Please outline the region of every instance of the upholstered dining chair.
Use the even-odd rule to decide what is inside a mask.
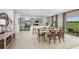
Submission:
[[[57,32],[56,32],[55,36],[59,38],[59,44],[62,38],[64,43],[64,30],[61,26]]]
[[[56,42],[56,32],[57,31],[53,30],[50,32],[52,33],[52,37],[54,41],[55,44]]]
[[[60,27],[59,31],[60,37],[59,39],[62,38],[64,42],[64,31],[63,27]]]
[[[48,29],[52,29],[54,28],[50,26],[49,28],[48,26]]]
[[[44,32],[40,32],[40,29],[37,29],[37,40],[39,40],[39,43],[41,38],[45,41],[45,33]]]
[[[49,41],[49,45],[50,45],[52,38],[52,33],[49,31],[47,34],[48,39]]]
[[[54,41],[54,45],[56,43],[56,39],[55,32],[54,30],[51,31],[50,29],[49,32],[48,31],[47,36],[49,40],[49,45],[50,45],[52,38]]]
[[[60,44],[60,41],[61,35],[59,31],[55,33],[55,37],[59,37],[58,38]]]

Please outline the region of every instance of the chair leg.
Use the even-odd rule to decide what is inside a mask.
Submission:
[[[60,42],[60,35],[59,37],[59,44]]]
[[[39,43],[40,41],[40,36],[39,38]]]
[[[64,34],[62,40],[63,38],[63,42],[65,42],[64,38]]]
[[[54,37],[53,40],[54,40],[54,44],[56,44],[56,37]]]
[[[40,43],[40,38],[41,37],[37,36],[37,41],[38,39]]]
[[[64,38],[63,37],[63,42],[65,42]]]
[[[54,38],[54,44],[56,44],[56,40]]]
[[[45,39],[43,37],[42,35],[42,39]]]
[[[49,37],[49,46],[51,43],[52,37]]]
[[[39,39],[38,35],[37,37],[37,41]]]
[[[34,28],[32,31],[32,34],[34,34]]]
[[[35,28],[35,35],[37,33]]]
[[[51,39],[49,39],[49,44],[50,46]]]
[[[44,37],[44,41],[46,41],[45,38],[45,34]]]
[[[61,36],[64,43],[64,34],[61,35],[63,36]]]
[[[34,35],[35,33],[35,28],[34,30]]]

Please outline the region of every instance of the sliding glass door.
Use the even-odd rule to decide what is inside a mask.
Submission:
[[[79,34],[79,17],[77,16],[74,16],[66,18],[66,33],[69,34],[78,36]]]

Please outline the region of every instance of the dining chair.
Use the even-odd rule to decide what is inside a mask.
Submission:
[[[40,29],[37,29],[38,34],[37,35],[37,40],[39,40],[39,43],[41,38],[45,41],[45,33],[44,32],[40,32]]]
[[[48,39],[49,41],[49,45],[50,45],[52,38],[52,33],[49,31],[47,34]]]
[[[55,44],[56,42],[56,32],[57,31],[53,30],[50,32],[52,33],[52,37],[54,41]]]
[[[49,45],[50,45],[52,38],[54,40],[54,44],[56,44],[56,41],[55,30],[49,30],[49,33],[48,31],[47,36],[49,41]]]
[[[64,31],[63,27],[60,27],[59,31],[60,37],[61,38],[63,39],[63,43],[64,41]]]
[[[62,38],[64,43],[64,30],[61,26],[58,31],[56,33],[56,38],[57,36],[59,40],[59,44],[61,42],[61,38]]]
[[[55,36],[58,37],[59,42],[60,44],[61,35],[59,31],[57,32],[56,32]]]
[[[50,26],[49,28],[48,26],[48,29],[52,29],[54,28]]]

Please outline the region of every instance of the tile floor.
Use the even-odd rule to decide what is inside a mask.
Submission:
[[[79,37],[78,36],[74,36],[66,34],[66,37],[70,39],[70,40],[79,41]],[[75,46],[70,49],[79,49],[79,45]],[[73,40],[73,38],[74,38],[74,39]]]
[[[65,35],[65,41],[67,42],[63,42],[63,40],[60,44],[57,40],[57,43],[55,44],[54,45],[53,40],[50,46],[48,43],[48,42],[49,41],[45,42],[41,40],[41,42],[39,43],[35,34],[32,34],[28,31],[22,31],[16,34],[16,39],[13,43],[9,48],[10,49],[41,49],[39,48],[45,49],[43,48],[48,49],[60,49],[58,48],[62,49],[63,47],[63,49],[68,48],[79,48],[79,37],[74,36],[66,34]]]

